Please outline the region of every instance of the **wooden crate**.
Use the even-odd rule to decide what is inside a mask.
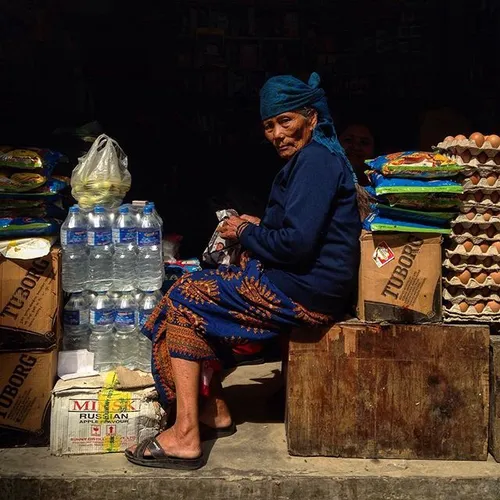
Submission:
[[[380,458],[486,460],[488,444],[489,376],[489,331],[487,327],[437,324],[427,325],[369,325],[357,322],[338,323],[329,329],[296,330],[292,335],[289,348],[287,376],[287,408],[286,427],[289,453],[293,455]]]
[[[489,433],[489,450],[490,452],[497,462],[500,462],[500,335],[490,336],[490,410]]]

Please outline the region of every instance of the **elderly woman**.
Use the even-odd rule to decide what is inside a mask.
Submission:
[[[327,324],[343,317],[351,304],[356,283],[359,255],[360,218],[357,207],[355,177],[337,137],[323,91],[319,86],[319,76],[313,72],[307,84],[291,76],[280,76],[269,79],[261,90],[261,113],[265,136],[287,163],[276,176],[263,220],[249,216],[231,217],[218,228],[223,238],[239,241],[245,252],[240,266],[231,265],[187,274],[177,281],[152,314],[144,330],[153,340],[153,374],[160,397],[166,406],[176,402],[176,423],[157,436],[127,450],[126,457],[135,464],[153,467],[195,469],[203,465],[201,441],[230,435],[236,431],[229,410],[224,400],[219,376],[215,373],[209,386],[210,392],[199,412],[201,366],[216,359],[231,346],[254,341],[262,341],[289,332],[292,327]]]

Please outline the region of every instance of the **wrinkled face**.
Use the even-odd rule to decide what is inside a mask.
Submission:
[[[305,146],[311,141],[313,131],[317,123],[317,114],[313,113],[311,117],[306,117],[302,114],[295,111],[283,113],[263,121],[264,130],[266,138],[273,144],[281,158],[288,160],[297,152]]]
[[[363,125],[351,125],[343,132],[339,138],[339,140],[343,147],[349,160],[353,166],[363,166],[365,160],[372,158],[374,153],[374,139],[369,129]]]

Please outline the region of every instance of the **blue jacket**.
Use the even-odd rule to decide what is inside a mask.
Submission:
[[[361,226],[356,199],[356,191],[351,172],[341,158],[334,155],[324,146],[313,141],[292,157],[277,175],[274,181],[265,213],[260,226],[251,224],[244,229],[240,238],[241,244],[264,264],[266,274],[273,283],[293,300],[314,311],[341,316],[351,303],[356,286],[359,261],[359,239]]]

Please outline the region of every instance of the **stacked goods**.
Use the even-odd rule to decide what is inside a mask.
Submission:
[[[459,214],[452,223],[453,230],[446,253],[443,297],[445,310],[445,320],[450,321],[464,321],[494,323],[500,319],[500,138],[496,135],[485,136],[480,133],[474,133],[468,139],[464,136],[448,137],[436,146],[440,151],[462,167],[461,180],[464,191]]]
[[[62,158],[62,154],[45,149],[32,148],[28,149],[16,149],[9,147],[0,147],[0,237],[7,239],[57,235],[60,226],[65,214],[62,203],[60,192],[69,185],[69,179],[52,175],[54,168]]]
[[[132,369],[138,368],[143,371],[150,371],[151,355],[151,341],[141,333],[141,328],[161,298],[160,290],[163,284],[164,272],[162,252],[162,221],[151,202],[144,202],[144,206],[123,205],[116,211],[97,205],[92,212],[84,213],[77,204],[70,208],[69,214],[61,229],[61,242],[63,249],[62,288],[71,295],[64,309],[64,350],[87,349],[94,354],[94,369],[100,372],[109,370],[120,365]]]
[[[364,229],[371,231],[387,231],[433,233],[447,234],[451,233],[450,222],[455,216],[460,202],[458,197],[462,192],[462,187],[458,182],[449,179],[457,176],[462,168],[455,160],[439,153],[415,152],[403,152],[382,156],[366,162],[370,169],[367,173],[372,185],[367,189],[375,202],[371,205],[372,213],[364,222]]]

